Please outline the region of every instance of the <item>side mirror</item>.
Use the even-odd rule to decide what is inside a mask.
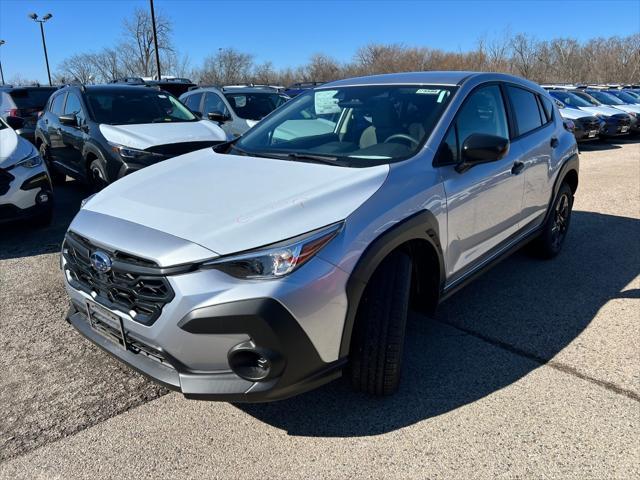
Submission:
[[[216,112],[211,112],[207,114],[208,119],[219,123],[223,123],[231,119],[230,115],[226,115],[221,112],[215,111]]]
[[[497,136],[484,134],[472,134],[463,141],[461,155],[463,160],[456,167],[456,171],[462,173],[477,164],[492,162],[502,159],[508,153],[510,144],[509,140],[505,138]]]
[[[67,126],[77,127],[78,125],[77,118],[75,114],[69,114],[67,115],[61,115],[58,117],[61,124]]]
[[[24,119],[21,117],[13,116],[10,116],[6,117],[6,122],[12,129],[17,130],[23,128],[25,123]]]

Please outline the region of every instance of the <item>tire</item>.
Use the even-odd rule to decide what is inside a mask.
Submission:
[[[66,181],[66,174],[58,171],[56,169],[52,164],[50,159],[49,150],[44,140],[40,145],[38,149],[41,157],[45,163],[50,176],[51,180],[54,185],[63,185]]]
[[[531,247],[531,251],[540,258],[549,259],[553,258],[559,254],[562,249],[569,228],[574,197],[571,189],[568,184],[563,183],[560,188],[555,198],[549,215],[538,238],[533,241]]]
[[[399,386],[407,317],[410,297],[412,264],[409,256],[405,253],[398,251],[389,255],[380,265],[370,280],[363,294],[356,316],[351,348],[351,360],[349,370],[352,385],[355,390],[378,396],[389,395],[395,392]]]
[[[89,187],[92,192],[97,192],[103,189],[109,184],[107,174],[100,160],[96,158],[97,159],[93,159],[89,165],[88,173],[88,177]]]

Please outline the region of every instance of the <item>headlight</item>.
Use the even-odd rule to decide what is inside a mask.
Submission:
[[[598,118],[602,120],[606,120],[607,117],[605,115],[598,113],[597,113],[594,115]]]
[[[143,150],[141,150],[117,144],[110,144],[112,151],[118,154],[122,158],[126,160],[143,160],[160,159],[164,157],[163,155]]]
[[[26,158],[16,163],[14,167],[18,167],[33,168],[42,165],[42,160],[37,151],[34,151]]]
[[[637,116],[638,114],[634,112],[626,112],[633,118],[637,118]]]
[[[270,279],[282,277],[294,271],[309,260],[340,232],[344,223],[340,222],[295,238],[272,247],[268,247],[248,253],[216,259],[203,264],[203,268],[214,268],[225,272],[237,278],[254,279]]]

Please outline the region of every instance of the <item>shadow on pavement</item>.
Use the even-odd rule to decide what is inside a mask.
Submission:
[[[540,365],[533,357],[547,362],[578,336],[607,302],[615,298],[638,298],[638,290],[622,290],[639,274],[640,262],[637,241],[640,236],[640,220],[580,211],[574,211],[571,230],[562,255],[551,261],[539,261],[519,252],[442,304],[433,320],[414,315],[409,324],[401,389],[395,396],[379,399],[353,393],[344,379],[300,396],[274,403],[236,406],[260,420],[297,436],[324,436],[341,437],[375,435],[395,430],[450,411],[480,399],[515,382]],[[512,354],[509,348],[494,348],[501,344],[526,352],[527,356]],[[464,332],[456,326],[489,339],[491,344]]]
[[[54,185],[54,217],[50,226],[43,228],[34,228],[23,222],[18,222],[0,225],[0,259],[18,258],[54,252],[59,250],[65,233],[70,223],[80,207],[81,200],[90,195],[83,184],[74,180],[69,180],[63,185]]]

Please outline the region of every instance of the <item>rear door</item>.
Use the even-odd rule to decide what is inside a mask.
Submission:
[[[524,178],[517,167],[520,160],[520,151],[511,147],[506,156],[497,161],[476,165],[460,174],[454,167],[461,159],[461,146],[471,134],[488,134],[510,139],[510,129],[501,87],[497,84],[479,86],[466,98],[447,134],[441,148],[448,160],[440,168],[447,199],[448,215],[447,277],[450,285],[474,269],[491,255],[493,251],[513,235],[517,233],[522,210]]]
[[[515,136],[512,140],[512,148],[518,148],[522,153],[521,160],[524,164],[523,174],[524,180],[523,207],[521,222],[521,229],[542,223],[551,196],[552,165],[558,163],[553,161],[559,139],[554,135],[555,125],[553,118],[554,111],[549,100],[535,92],[513,85],[506,85],[506,90],[509,100],[517,131]]]

